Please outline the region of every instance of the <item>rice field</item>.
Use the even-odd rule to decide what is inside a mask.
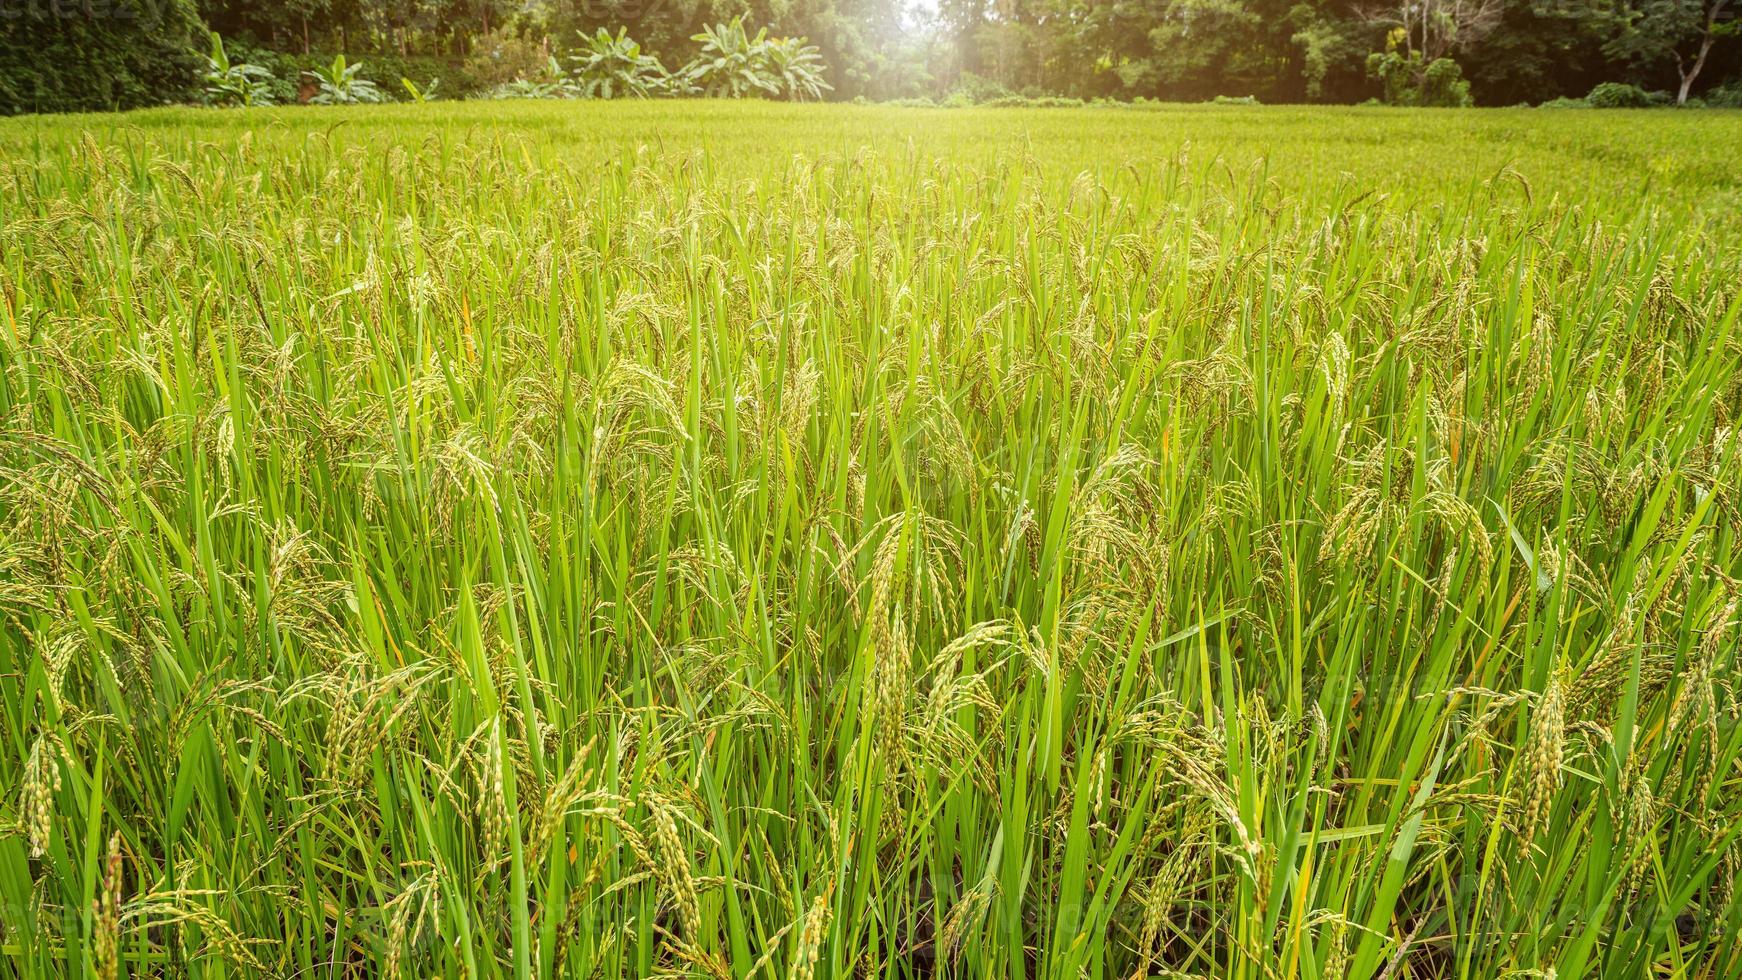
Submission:
[[[1742,115],[1226,108],[929,111],[847,106],[472,104],[335,109],[158,112],[0,121],[0,974],[74,977],[1306,978],[1721,978],[1742,976],[1742,694],[1736,682],[1742,599]]]

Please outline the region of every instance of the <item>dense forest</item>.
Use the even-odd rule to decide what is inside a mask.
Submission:
[[[1584,98],[1600,85],[1624,93],[1607,104],[1734,104],[1742,92],[1742,33],[1737,0],[943,0],[915,5],[904,0],[0,0],[0,112],[111,108],[205,99],[209,29],[222,37],[231,57],[265,67],[283,99],[308,99],[307,73],[345,54],[383,97],[406,98],[401,77],[450,97],[480,95],[557,72],[603,27],[626,42],[616,54],[670,69],[693,61],[709,44],[704,28],[738,19],[771,39],[804,38],[829,87],[811,91],[831,99],[968,101],[1026,98],[1192,101],[1244,97],[1267,103],[1379,101],[1421,105],[1507,105]]]

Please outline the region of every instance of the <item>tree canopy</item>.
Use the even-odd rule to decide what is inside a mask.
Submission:
[[[1600,83],[1625,83],[1668,103],[1693,100],[1742,76],[1736,0],[529,0],[199,0],[198,20],[249,50],[277,53],[306,69],[339,54],[402,66],[421,58],[466,74],[445,93],[534,75],[555,58],[585,51],[604,31],[670,68],[699,56],[710,28],[741,17],[752,33],[766,28],[771,44],[793,36],[807,38],[829,81],[813,94],[834,99],[950,98],[984,101],[1007,96],[1180,100],[1249,96],[1263,102],[1357,102],[1369,99],[1424,105],[1504,105],[1584,96]],[[107,0],[79,5],[61,0],[28,0],[25,9],[53,14],[0,20],[0,106],[7,111],[140,104],[183,99],[204,45],[188,0]],[[105,15],[128,4],[145,5],[155,26]],[[95,73],[80,60],[107,59]],[[65,98],[47,98],[60,85]]]

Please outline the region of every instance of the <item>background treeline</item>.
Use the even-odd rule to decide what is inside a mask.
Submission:
[[[659,72],[673,79],[705,52],[705,28],[739,19],[774,40],[806,38],[829,83],[826,98],[980,103],[1021,98],[1198,100],[1248,97],[1265,102],[1385,102],[1422,105],[1503,105],[1584,99],[1600,86],[1597,104],[1732,104],[1742,97],[1742,50],[1736,0],[947,0],[917,6],[905,0],[109,0],[0,0],[0,113],[127,107],[208,99],[207,28],[223,36],[230,60],[264,68],[277,101],[308,98],[316,89],[309,73],[341,55],[385,97],[409,97],[402,78],[449,98],[498,93],[517,81],[531,94],[574,94],[555,83],[598,30],[626,31],[638,58],[657,59]],[[780,92],[751,85],[750,94],[778,96]],[[691,94],[679,85],[664,94]]]

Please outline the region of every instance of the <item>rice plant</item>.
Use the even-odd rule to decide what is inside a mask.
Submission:
[[[0,963],[20,976],[1055,978],[1731,977],[1742,973],[1739,476],[1742,119],[1189,107],[1045,112],[628,102],[145,113],[0,122]]]

